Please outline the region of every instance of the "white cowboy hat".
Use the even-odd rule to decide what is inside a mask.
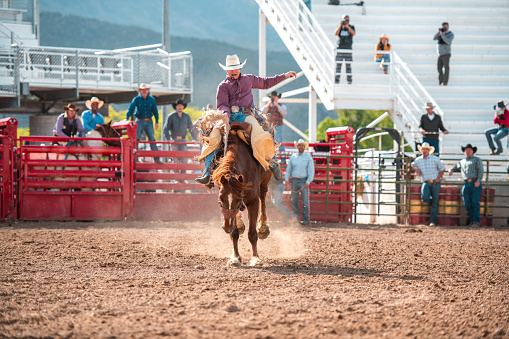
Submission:
[[[423,145],[418,145],[417,147],[420,153],[421,152],[422,154],[422,150],[423,148],[427,148],[431,151],[428,152],[431,154],[433,154],[435,150],[435,148],[434,146],[430,146],[429,143],[425,142],[423,143],[421,144]]]
[[[430,108],[434,108],[435,107],[431,102],[427,102],[427,103],[422,107],[426,109]]]
[[[305,141],[305,140],[301,138],[302,139],[298,139],[300,140],[294,142],[294,146],[297,147],[297,145],[301,144],[305,145],[305,148],[307,148],[309,144],[309,143]]]
[[[86,107],[89,109],[91,109],[91,104],[95,102],[99,103],[98,104],[98,108],[100,108],[104,105],[104,101],[99,100],[97,97],[92,97],[91,99],[86,101]]]
[[[219,63],[220,67],[224,69],[223,70],[227,71],[228,70],[233,70],[240,69],[246,64],[247,60],[247,59],[241,64],[240,65],[240,61],[237,55],[236,54],[234,55],[228,55],[226,58],[226,66]]]
[[[141,83],[137,89],[138,91],[142,89],[150,89],[151,87],[145,83]]]

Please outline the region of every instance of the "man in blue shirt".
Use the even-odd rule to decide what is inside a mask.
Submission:
[[[441,179],[445,171],[445,167],[441,160],[436,156],[432,155],[435,150],[435,148],[425,141],[423,144],[418,146],[418,150],[423,154],[411,163],[412,170],[422,177],[421,200],[431,206],[430,217],[430,222],[429,226],[436,226],[439,208],[439,197],[441,185]]]
[[[152,115],[155,119],[155,128],[158,129],[159,116],[155,99],[149,94],[150,88],[147,84],[143,83],[138,88],[139,95],[133,99],[127,111],[126,118],[124,119],[129,120],[134,115],[137,126],[137,141],[139,141],[144,131],[149,141],[155,141],[154,132],[154,128],[152,120]],[[157,151],[159,147],[154,143],[150,143],[150,150]],[[159,157],[154,157],[154,163],[163,164]]]
[[[291,177],[291,195],[292,209],[296,216],[300,216],[299,199],[299,193],[301,194],[303,207],[301,224],[309,224],[309,186],[314,178],[314,163],[310,154],[304,150],[309,146],[302,138],[293,144],[298,149],[298,153],[294,153],[290,158],[285,173],[285,181],[289,181]]]
[[[105,123],[103,116],[97,111],[104,105],[104,101],[99,100],[97,97],[92,97],[91,99],[86,101],[86,107],[89,109],[83,112],[81,118],[85,132],[85,134],[96,128],[97,125],[101,125]]]

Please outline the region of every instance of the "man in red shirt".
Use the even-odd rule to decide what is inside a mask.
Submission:
[[[494,107],[495,111],[494,120],[494,124],[498,124],[498,127],[496,127],[486,130],[485,133],[491,151],[490,155],[497,155],[503,152],[503,148],[501,139],[508,135],[509,131],[509,110],[507,110],[506,105],[503,101],[499,101]],[[496,144],[496,149],[495,146],[493,140]]]

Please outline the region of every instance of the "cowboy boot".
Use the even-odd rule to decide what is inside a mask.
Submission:
[[[275,160],[270,163],[269,168],[271,171],[274,177],[274,179],[278,181],[282,179],[282,173],[279,165],[277,161],[276,162]]]
[[[195,179],[196,182],[203,184],[209,187],[210,188],[211,181],[211,177],[214,170],[216,166],[216,163],[213,159],[210,164],[204,171],[201,177]],[[213,183],[212,186],[213,188]]]

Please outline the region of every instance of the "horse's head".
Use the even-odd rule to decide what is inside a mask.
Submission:
[[[121,136],[112,126],[111,128],[111,124],[112,120],[110,122],[96,126],[94,130],[99,132],[101,134],[102,138],[121,138]],[[105,141],[105,142],[108,146],[115,147],[120,147],[122,142],[118,141]]]
[[[243,181],[243,176],[235,174],[229,177],[225,176],[222,176],[219,182],[220,187],[219,194],[219,205],[220,205],[224,220],[223,228],[226,233],[231,234],[234,230],[236,226],[236,216],[238,212],[244,210],[245,206],[243,201],[244,193],[242,189],[238,190],[240,186],[244,186]],[[237,184],[232,185],[232,181]]]

